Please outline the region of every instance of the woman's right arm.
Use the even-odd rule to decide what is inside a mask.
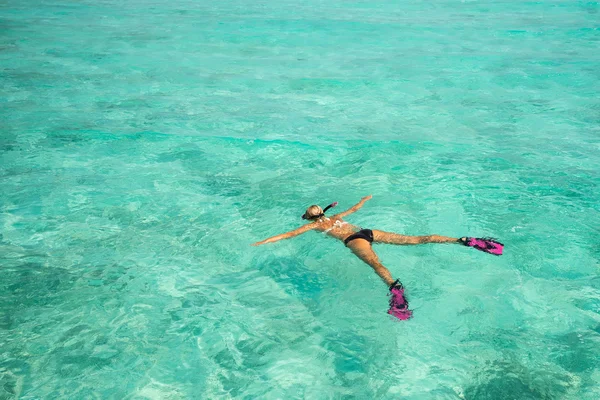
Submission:
[[[276,242],[283,239],[287,239],[296,236],[316,228],[316,223],[310,223],[301,227],[289,232],[271,237],[256,243],[250,244],[253,246],[257,246],[265,244],[270,243]]]

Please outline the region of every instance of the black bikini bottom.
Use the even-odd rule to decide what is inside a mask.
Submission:
[[[370,243],[374,242],[373,241],[373,233],[371,229],[361,229],[361,230],[349,236],[344,240],[344,244],[347,246],[349,242],[355,239],[362,239],[366,240]]]

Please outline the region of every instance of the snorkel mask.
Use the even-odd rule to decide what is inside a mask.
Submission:
[[[338,202],[333,202],[326,207],[324,208],[322,213],[314,216],[308,216],[307,217],[306,212],[302,215],[302,219],[309,220],[317,219],[322,217],[324,216],[326,211],[333,207],[337,206]]]

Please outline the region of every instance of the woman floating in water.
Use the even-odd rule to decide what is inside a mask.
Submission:
[[[346,216],[359,210],[373,196],[368,196],[361,199],[361,201],[349,209],[330,217],[325,217],[325,212],[329,209],[336,206],[337,202],[331,204],[324,209],[316,205],[311,205],[301,218],[312,222],[290,232],[268,238],[252,245],[256,246],[290,238],[312,230],[317,230],[342,241],[358,257],[373,268],[388,286],[391,294],[389,313],[401,320],[409,319],[412,315],[412,311],[408,309],[408,302],[404,296],[404,288],[398,279],[394,280],[389,271],[379,260],[371,245],[373,243],[383,243],[399,245],[413,245],[431,243],[452,243],[465,245],[495,255],[502,255],[503,245],[492,238],[472,238],[468,237],[454,238],[437,235],[417,236],[408,236],[376,230],[366,229],[360,229],[342,220]]]

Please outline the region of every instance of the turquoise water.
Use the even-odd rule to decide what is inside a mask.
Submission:
[[[586,1],[277,1],[40,1],[7,0],[0,3],[1,110],[0,221],[0,399],[80,398],[181,399],[195,398],[426,399],[596,399],[600,397],[600,50],[600,4]],[[302,213],[309,204],[338,201],[347,208],[369,193],[374,199],[347,220],[361,226],[412,234],[496,236],[506,244],[506,255],[495,257],[458,246],[375,247],[384,264],[404,283],[415,314],[408,323],[388,318],[386,289],[373,272],[339,243],[315,232],[257,249],[249,243],[298,227]]]

